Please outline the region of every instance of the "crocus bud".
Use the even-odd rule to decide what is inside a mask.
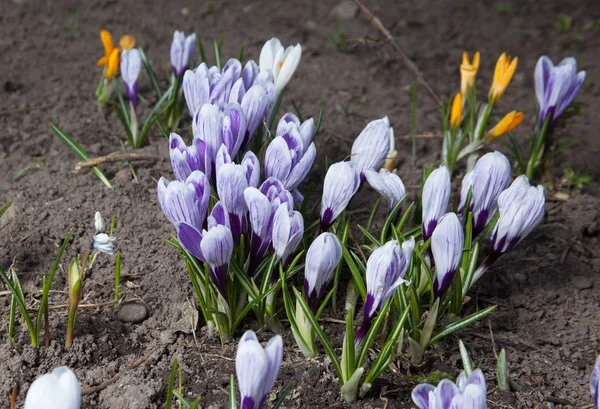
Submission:
[[[229,219],[233,236],[238,243],[241,235],[247,231],[247,217],[248,209],[244,197],[244,190],[249,187],[248,180],[243,166],[232,163],[223,164],[218,170],[217,175],[217,191],[220,199],[226,207],[229,212]]]
[[[489,98],[491,103],[497,102],[503,94],[510,82],[516,69],[518,62],[518,58],[511,59],[506,53],[502,53],[497,62],[494,73],[493,81],[489,93]]]
[[[206,171],[206,143],[199,138],[194,138],[191,145],[188,147],[180,136],[175,133],[171,133],[169,138],[170,158],[173,172],[175,179],[182,182],[186,180],[193,171],[197,170],[203,172],[209,178],[211,173]]]
[[[129,50],[124,50],[121,56],[120,69],[122,78],[125,84],[128,96],[134,109],[137,107],[137,92],[138,84],[137,82],[141,67],[141,57],[139,52],[136,48]]]
[[[372,321],[381,308],[394,293],[401,284],[405,283],[404,276],[410,264],[412,254],[415,244],[414,238],[409,239],[400,246],[397,240],[393,240],[378,248],[372,253],[367,262],[366,272],[367,296],[364,308],[364,315],[363,322],[355,338],[355,342],[359,344],[367,333]]]
[[[455,129],[459,128],[462,118],[462,113],[463,103],[461,93],[457,93],[453,101],[451,110],[450,121],[450,126]]]
[[[275,382],[280,368],[283,355],[283,346],[281,337],[277,335],[272,338],[263,349],[253,331],[247,330],[239,341],[236,357],[236,372],[240,395],[240,407],[243,409],[260,409],[265,401]]]
[[[95,220],[94,225],[96,234],[101,233],[103,233],[105,228],[105,223],[103,218],[100,212],[98,210],[95,214]]]
[[[326,230],[332,225],[334,221],[345,209],[360,186],[360,175],[351,162],[339,162],[330,166],[325,177],[323,188],[323,192],[320,217],[322,230]]]
[[[434,291],[434,296],[440,299],[450,286],[461,261],[464,243],[464,234],[463,227],[458,217],[455,213],[447,213],[441,220],[433,232],[431,239],[431,248],[435,264]]]
[[[173,37],[170,52],[171,65],[173,72],[176,76],[181,76],[186,69],[193,54],[196,43],[196,34],[194,33],[186,37],[184,33],[180,31],[175,31]]]
[[[544,190],[541,185],[536,187],[530,185],[526,175],[521,175],[513,181],[510,187],[501,193],[498,198],[498,204],[499,218],[493,234],[493,250],[482,266],[475,273],[473,281],[478,280],[494,261],[501,255],[513,248],[535,228],[543,220],[545,200]]]
[[[390,201],[389,207],[389,211],[391,211],[401,199],[405,196],[406,192],[404,184],[398,175],[387,170],[388,169],[381,168],[379,172],[369,169],[364,172],[366,179],[373,189],[374,189]]]
[[[186,101],[190,114],[194,117],[199,109],[205,104],[210,102],[210,80],[207,76],[208,71],[204,63],[194,70],[187,70],[183,76],[182,87]]]
[[[229,265],[233,251],[233,241],[232,232],[226,226],[218,225],[203,234],[200,246],[202,254],[206,262],[209,266],[210,275],[211,279],[216,286],[223,297],[227,300],[227,285]]]
[[[466,100],[468,93],[469,89],[471,89],[475,83],[476,75],[479,67],[480,61],[480,55],[479,51],[474,54],[472,62],[469,60],[469,56],[467,52],[463,52],[462,63],[460,66],[461,82],[461,89],[462,99]]]
[[[113,255],[114,249],[114,243],[116,242],[116,238],[108,235],[104,233],[100,233],[93,236],[93,247],[100,252],[107,253],[105,254]]]
[[[442,380],[436,388],[430,384],[421,384],[415,387],[412,392],[412,400],[419,409],[487,409],[486,399],[487,393],[487,388],[484,375],[480,369],[476,369],[467,377],[464,371],[459,374],[456,384],[447,379]]]
[[[276,209],[273,219],[272,244],[278,259],[285,268],[290,255],[294,253],[301,241],[304,231],[304,220],[301,213],[297,211],[289,211],[287,204],[282,204]]]
[[[476,236],[483,231],[488,223],[493,217],[497,209],[497,201],[498,197],[508,186],[510,182],[511,168],[509,160],[499,151],[484,154],[477,162],[473,170],[466,175],[463,179],[459,201],[458,212],[462,213],[470,188],[472,192],[469,210],[473,212],[474,219],[473,230],[473,235]]]
[[[314,143],[304,140],[300,132],[300,127],[293,122],[285,122],[284,126],[280,123],[277,130],[278,134],[269,145],[265,153],[264,168],[266,177],[275,177],[281,181],[287,190],[293,190],[300,184],[305,177],[312,166],[316,155],[316,149]]]
[[[25,400],[24,409],[79,409],[81,400],[80,386],[76,376],[67,366],[63,366],[54,369],[53,371],[38,378],[32,383],[29,389]]]
[[[208,203],[210,196],[210,185],[205,175],[199,171],[193,171],[185,182],[174,181],[170,182],[163,178],[159,180],[157,189],[159,201],[165,215],[170,222],[175,225],[180,222],[184,222],[201,231],[208,208]]]
[[[599,392],[600,382],[600,357],[597,358],[590,379],[590,389],[594,406],[594,409],[600,409],[600,396]]]
[[[520,125],[524,118],[524,113],[515,111],[513,110],[506,115],[487,133],[486,138],[489,142],[494,141],[500,137],[513,130]]]
[[[294,73],[300,61],[302,52],[300,44],[284,48],[278,38],[273,38],[266,42],[261,51],[259,63],[260,70],[271,70],[275,81],[275,93],[277,96],[282,92]]]
[[[359,135],[355,140],[352,146],[351,153],[351,162],[360,173],[361,183],[365,181],[363,172],[367,169],[378,169],[383,163],[388,154],[389,150],[390,124],[387,116],[384,118],[370,122]]]
[[[254,85],[245,93],[240,102],[242,109],[247,120],[247,125],[241,145],[242,149],[246,149],[249,143],[266,116],[272,100],[268,93],[270,89],[272,93],[273,83],[267,81],[264,86],[259,84]]]
[[[445,166],[442,166],[430,173],[424,185],[421,199],[422,201],[422,234],[425,241],[430,238],[441,217],[445,214],[450,196],[451,190],[450,174]]]
[[[312,305],[321,299],[325,289],[342,257],[342,249],[338,239],[334,234],[325,232],[321,234],[313,241],[308,250],[306,255],[305,270],[305,293]]]
[[[254,60],[250,60],[245,65],[241,75],[245,89],[249,89],[253,84],[258,75],[259,71],[258,66]]]
[[[538,61],[535,68],[535,87],[536,95],[539,106],[539,119],[538,123],[541,128],[548,117],[552,124],[566,109],[572,102],[579,91],[585,79],[586,71],[577,72],[577,61],[572,57],[565,58],[555,67],[548,56],[542,56]]]

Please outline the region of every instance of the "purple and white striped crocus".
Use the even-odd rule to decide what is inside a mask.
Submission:
[[[235,242],[239,243],[241,235],[247,233],[248,222],[247,218],[248,210],[244,197],[244,192],[247,187],[257,187],[260,169],[258,159],[253,153],[249,151],[245,155],[241,164],[229,163],[224,163],[218,166],[217,170],[216,185],[218,196],[228,210],[231,229]],[[217,155],[217,164],[219,164],[219,158],[226,155],[230,162],[224,144]]]
[[[134,48],[130,50],[124,50],[121,55],[120,70],[127,93],[134,110],[137,108],[137,99],[138,79],[141,67],[141,57],[138,49]]]
[[[273,219],[272,240],[273,249],[277,255],[277,261],[281,263],[283,267],[286,267],[290,257],[296,250],[302,238],[304,231],[304,220],[300,211],[290,211],[287,204],[284,203],[279,206],[275,212]]]
[[[431,249],[435,266],[435,274],[433,284],[435,297],[440,298],[449,288],[461,262],[464,243],[464,234],[463,227],[458,217],[455,213],[448,213],[441,218],[439,223],[433,232],[431,239]]]
[[[388,117],[386,117],[370,122],[363,130],[355,140],[351,149],[351,162],[359,172],[362,184],[365,180],[364,171],[368,169],[373,169],[378,170],[381,166],[389,153],[390,143],[390,134],[391,130]]]
[[[487,387],[484,375],[480,369],[475,369],[468,377],[464,371],[460,373],[455,385],[452,381],[447,379],[441,380],[437,387],[429,384],[421,384],[415,387],[412,392],[412,400],[419,409],[487,409],[486,397],[487,393]]]
[[[565,58],[555,67],[550,58],[546,56],[542,56],[536,64],[534,77],[535,81],[535,91],[539,106],[539,118],[538,125],[541,127],[548,118],[552,124],[562,114],[573,101],[580,89],[587,73],[584,71],[577,72],[577,63],[574,57]]]
[[[342,249],[338,239],[335,234],[326,232],[320,234],[312,243],[307,251],[305,265],[305,293],[311,307],[315,312],[319,301],[323,295],[325,289],[342,257]]]
[[[250,225],[252,229],[250,252],[250,261],[249,274],[251,275],[261,259],[265,254],[272,242],[273,228],[273,220],[276,212],[283,203],[288,212],[293,210],[293,199],[290,193],[286,190],[278,179],[274,178],[269,178],[263,182],[260,188],[250,187],[244,190],[244,197],[249,213]]]
[[[600,357],[598,357],[594,366],[592,373],[590,377],[590,389],[593,402],[594,406],[594,409],[600,409],[600,396],[599,392],[600,384]]]
[[[440,219],[446,212],[451,191],[450,175],[446,166],[441,166],[430,173],[424,185],[421,199],[422,203],[422,230],[423,240],[426,241],[430,238]]]
[[[198,170],[206,174],[206,164],[205,160],[206,148],[206,143],[199,138],[194,138],[191,145],[187,146],[181,137],[175,133],[171,133],[169,139],[170,157],[173,173],[176,180],[185,181],[187,178],[193,171]]]
[[[246,131],[246,118],[240,105],[236,103],[230,104],[225,104],[221,110],[217,105],[210,104],[206,104],[201,107],[194,117],[192,124],[192,129],[194,138],[198,138],[204,141],[206,145],[205,164],[207,176],[213,181],[216,176],[216,157],[222,145],[225,145],[228,154],[233,158],[238,153]]]
[[[469,210],[473,212],[474,219],[473,230],[473,236],[476,236],[483,231],[488,223],[493,217],[497,209],[497,201],[498,197],[508,186],[510,182],[511,170],[510,161],[501,153],[496,151],[485,154],[478,160],[473,170],[466,175],[463,179],[459,201],[458,212],[462,214],[470,188],[472,193]]]
[[[316,150],[315,145],[312,141],[312,134],[314,130],[314,123],[312,118],[306,121],[302,125],[295,115],[288,113],[280,121],[277,128],[276,136],[268,146],[265,154],[264,167],[265,177],[275,177],[281,181],[286,189],[290,191],[294,190],[303,180],[311,168],[316,156]]]
[[[513,248],[523,239],[542,221],[544,214],[545,198],[543,186],[530,186],[528,179],[524,174],[515,179],[511,185],[499,195],[498,202],[499,219],[495,227],[492,240],[493,244],[491,253],[480,268],[474,274],[473,282],[479,279],[497,258]]]
[[[241,64],[237,59],[231,58],[221,70],[215,66],[209,68],[204,62],[193,70],[186,70],[183,78],[182,87],[188,108],[191,115],[195,116],[198,110],[205,104],[210,104],[221,105],[227,103],[230,99],[230,95],[234,84],[240,77],[242,70]]]
[[[403,242],[401,246],[396,240],[390,241],[378,248],[372,253],[367,262],[366,271],[367,296],[364,308],[364,315],[363,322],[355,337],[355,344],[360,344],[367,333],[373,320],[376,316],[382,307],[392,296],[398,287],[402,284],[408,282],[403,278],[410,264],[413,250],[415,246],[415,241],[412,236],[411,239]]]
[[[321,224],[321,228],[324,232],[332,225],[335,220],[345,209],[360,186],[360,174],[351,162],[339,162],[330,166],[325,177],[322,196],[320,218]]]
[[[175,31],[173,37],[170,50],[170,60],[173,73],[178,77],[183,75],[189,64],[189,62],[194,52],[196,44],[196,34],[194,33],[186,37],[183,31]]]
[[[388,211],[391,212],[397,204],[406,194],[405,186],[400,178],[397,174],[391,172],[383,168],[378,172],[372,169],[368,169],[363,172],[370,186],[390,201]]]
[[[209,266],[210,275],[211,279],[216,286],[223,297],[227,301],[227,286],[229,265],[231,260],[234,244],[231,230],[227,227],[218,223],[214,227],[203,233],[200,245],[202,255]]]
[[[236,357],[236,372],[240,395],[240,409],[260,409],[264,403],[274,384],[281,366],[283,354],[283,346],[281,336],[277,335],[272,338],[263,349],[254,332],[248,329],[239,341]]]

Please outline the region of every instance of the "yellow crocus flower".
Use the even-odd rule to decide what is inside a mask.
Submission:
[[[461,82],[461,92],[464,98],[466,98],[469,89],[474,85],[480,62],[480,54],[478,51],[474,54],[472,62],[469,60],[469,56],[467,52],[463,52],[462,63],[460,66]]]
[[[97,63],[98,66],[107,66],[105,74],[107,80],[109,80],[117,75],[120,61],[120,53],[123,49],[130,50],[135,46],[135,38],[128,34],[122,36],[119,42],[119,48],[115,48],[111,33],[106,30],[101,30],[100,36],[104,49],[104,55]]]
[[[518,64],[518,58],[511,59],[506,53],[502,53],[497,62],[494,73],[493,82],[489,94],[491,103],[497,102],[503,94],[511,80]]]
[[[451,111],[450,122],[450,126],[455,129],[459,128],[461,122],[462,116],[462,97],[461,93],[457,93],[453,101]]]
[[[524,117],[524,113],[522,112],[512,111],[499,121],[497,125],[492,128],[488,133],[486,137],[487,141],[493,141],[505,134],[513,130],[523,121]]]

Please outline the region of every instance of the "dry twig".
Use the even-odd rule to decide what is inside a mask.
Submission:
[[[438,105],[441,105],[441,101],[437,94],[432,89],[417,66],[406,54],[395,39],[376,16],[359,0],[354,0],[355,3],[366,16],[370,19],[372,24],[377,28],[389,43],[391,43],[396,52],[401,56],[404,64],[416,77],[418,82],[425,87],[425,88]]]
[[[15,409],[16,408],[17,392],[17,383],[14,383],[13,386],[11,400],[10,407],[11,409]]]
[[[115,152],[105,156],[94,158],[84,161],[78,162],[75,166],[75,170],[79,170],[82,168],[86,168],[96,166],[103,163],[110,162],[116,162],[138,160],[151,160],[156,161],[164,159],[160,157],[152,154],[134,153],[123,153]]]

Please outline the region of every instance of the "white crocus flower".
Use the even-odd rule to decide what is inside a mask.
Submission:
[[[81,396],[79,383],[75,374],[68,368],[63,366],[54,369],[53,371],[42,376],[35,380],[31,385],[27,393],[24,406],[24,409],[80,409]]]
[[[300,44],[284,48],[279,39],[273,38],[266,42],[261,51],[259,62],[260,71],[271,70],[275,81],[275,93],[277,97],[280,94],[287,84],[296,70],[301,58],[302,50]]]

